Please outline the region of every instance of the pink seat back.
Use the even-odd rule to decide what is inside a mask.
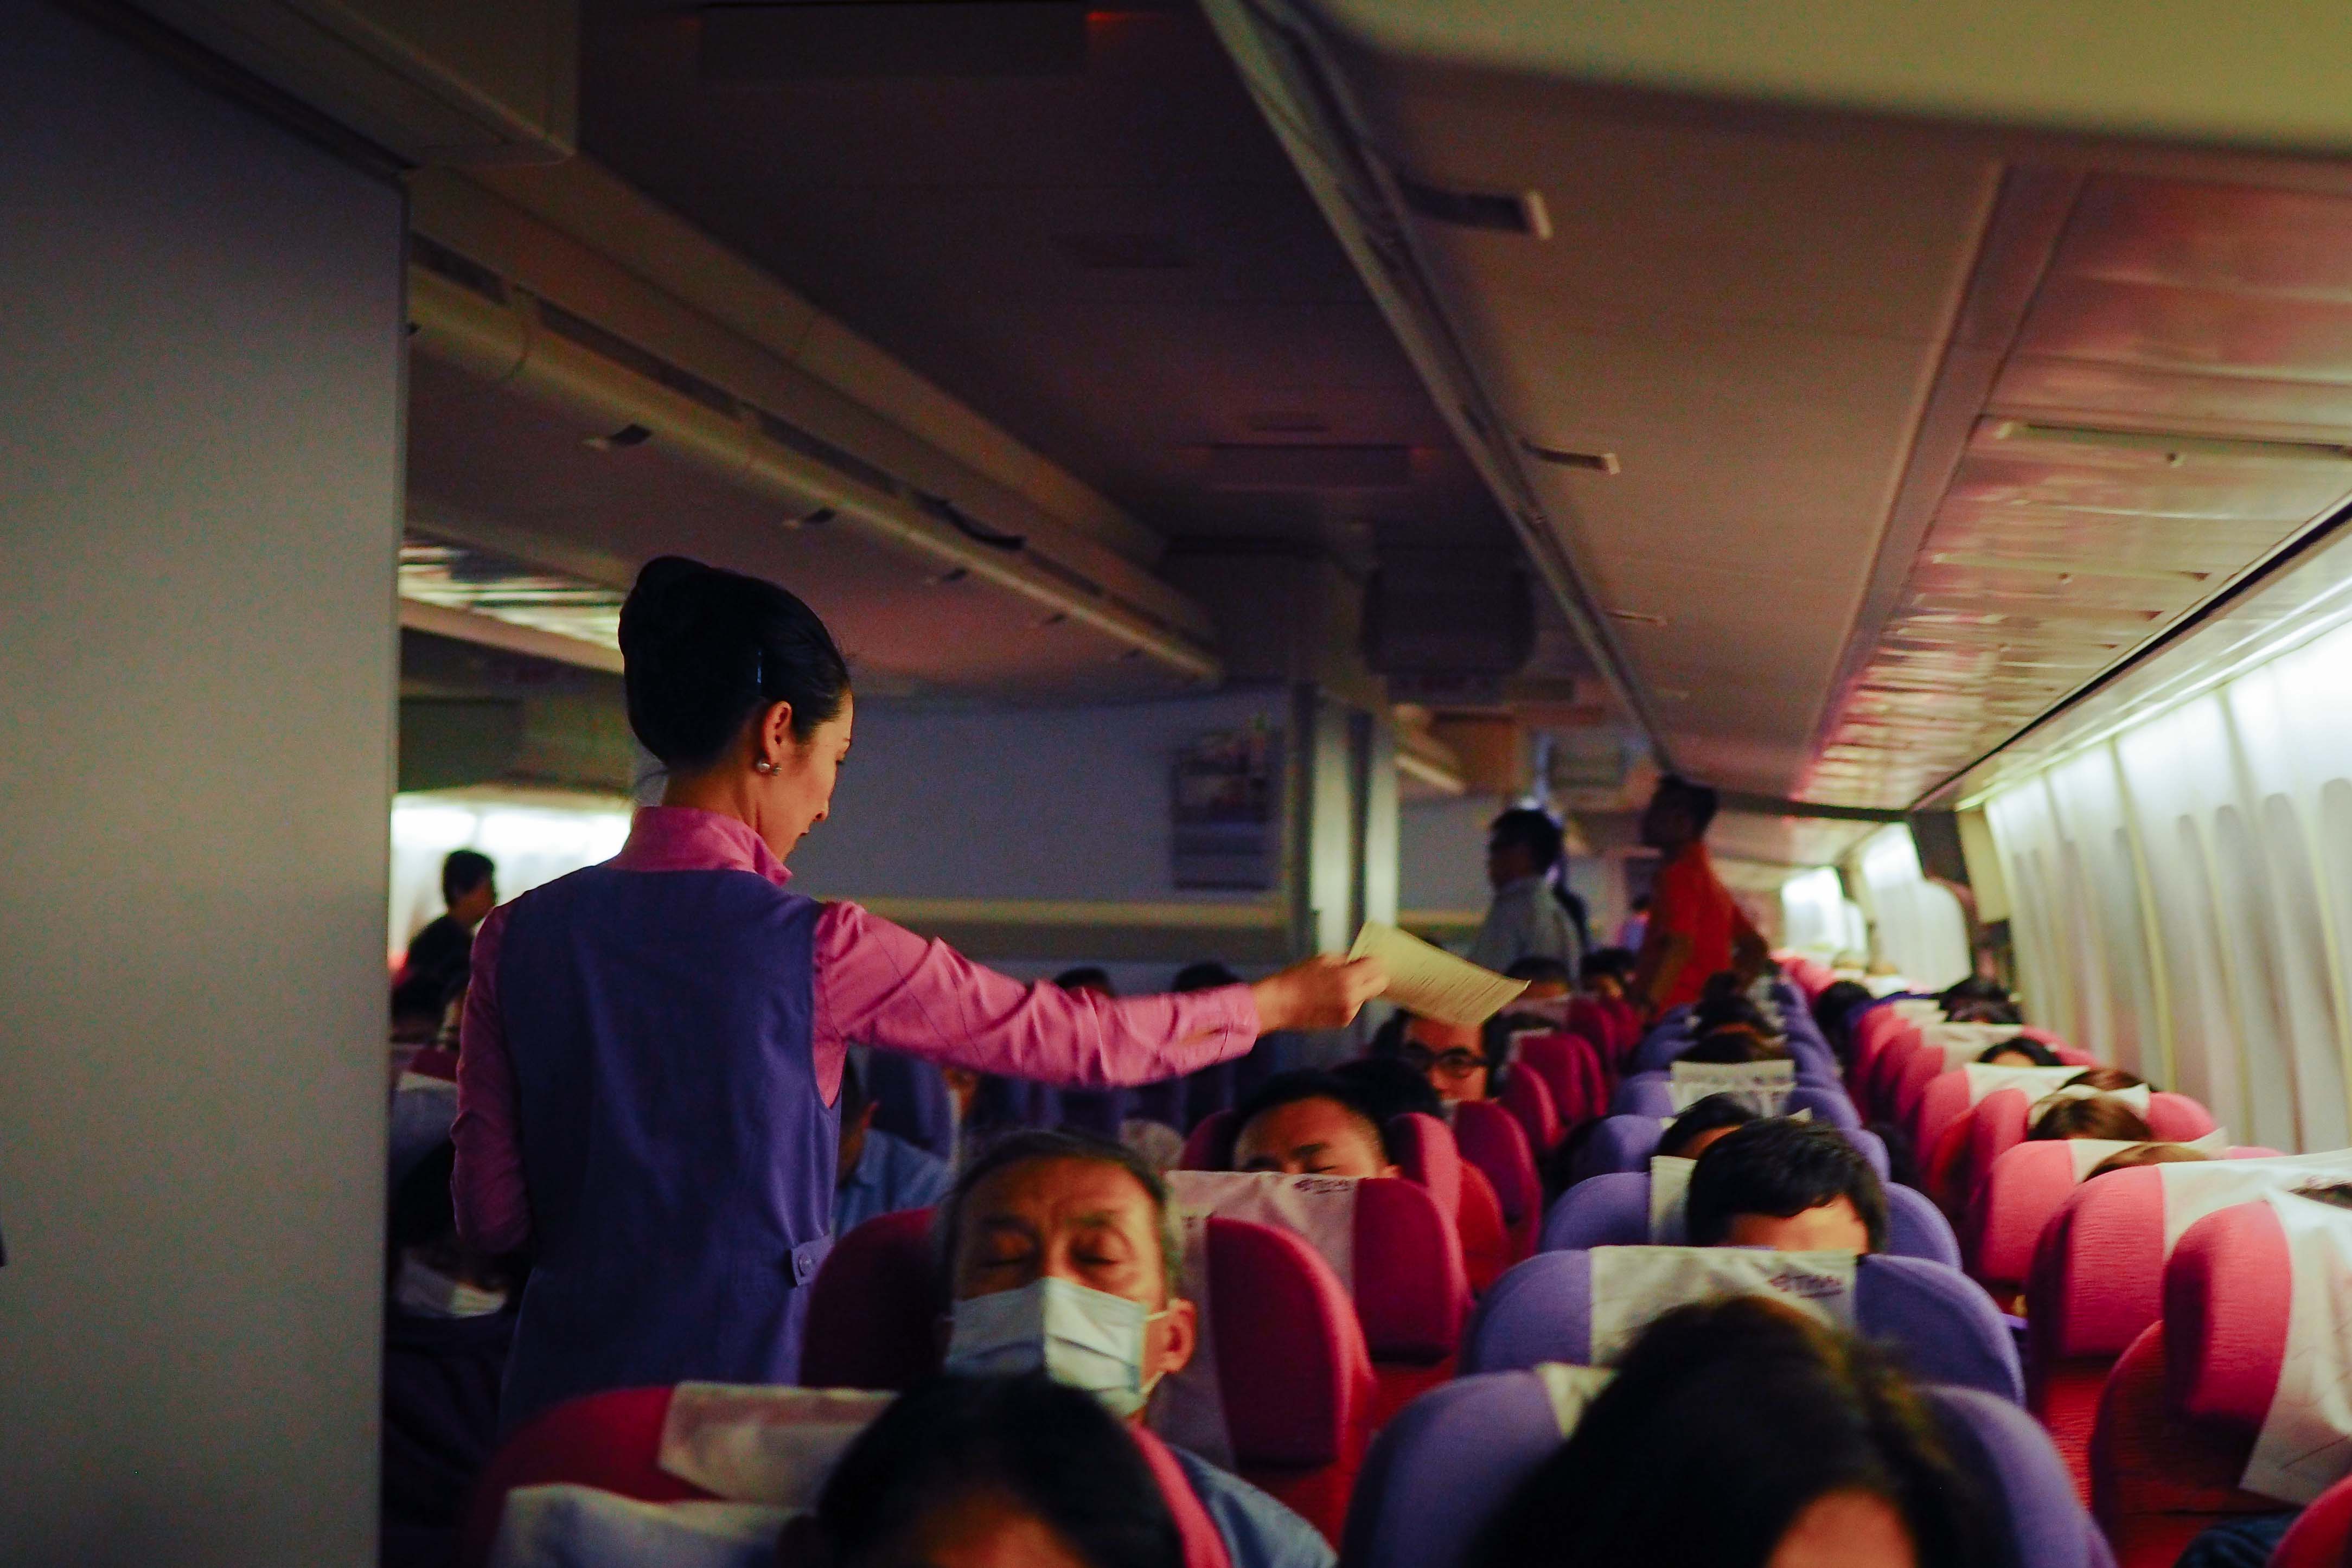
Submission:
[[[1543,1078],[1533,1071],[1515,1071],[1509,1073],[1496,1102],[1518,1121],[1538,1155],[1548,1154],[1563,1141],[1566,1134],[1549,1088]]]
[[[1891,1119],[1895,1085],[1914,1053],[1924,1046],[1920,1030],[1885,1006],[1865,1014],[1861,1029],[1867,1030],[1877,1020],[1885,1019],[1876,1029],[1877,1046],[1861,1067],[1861,1093],[1866,1116],[1873,1119]]]
[[[2048,1141],[2013,1145],[1991,1163],[1970,1199],[1962,1246],[1969,1272],[2000,1300],[2024,1289],[2042,1232],[2077,1189],[2072,1152],[2065,1142]]]
[[[1532,1145],[1516,1117],[1496,1102],[1465,1102],[1456,1106],[1453,1131],[1465,1163],[1483,1174],[1494,1189],[1514,1262],[1532,1253],[1542,1217],[1543,1193]]]
[[[841,1235],[813,1281],[804,1333],[802,1381],[809,1386],[894,1390],[908,1387],[937,1370],[940,1352],[936,1327],[948,1307],[938,1259],[931,1241],[932,1209],[884,1213]]]
[[[1891,1100],[1894,1119],[1912,1135],[1916,1148],[1928,1146],[1921,1134],[1919,1118],[1928,1086],[1937,1078],[1946,1075],[1944,1051],[1923,1042],[1912,1050],[1893,1086]],[[1960,1103],[1966,1104],[1965,1092]]]
[[[2211,1134],[2217,1127],[2210,1110],[2188,1095],[2158,1091],[2150,1095],[2147,1119],[2156,1140],[2168,1142],[2190,1142]]]
[[[2294,1265],[2277,1213],[2267,1202],[2253,1202],[2222,1209],[2198,1220],[2182,1235],[2166,1266],[2163,1287],[2168,1393],[2174,1408],[2186,1417],[2242,1434],[2250,1444],[2266,1417],[2278,1385],[2287,1348]]]
[[[1239,1132],[1236,1110],[1227,1107],[1212,1113],[1198,1123],[1185,1140],[1179,1162],[1179,1168],[1192,1170],[1216,1170],[1229,1167],[1232,1145]]]
[[[1526,1037],[1517,1041],[1517,1064],[1521,1070],[1533,1071],[1544,1080],[1564,1128],[1571,1129],[1584,1121],[1601,1114],[1606,1105],[1607,1077],[1599,1048],[1580,1035],[1567,1030]]]
[[[2342,1568],[2352,1556],[2352,1479],[2333,1486],[2302,1512],[2274,1550],[2267,1568]]]
[[[408,1061],[404,1071],[421,1076],[454,1083],[457,1079],[457,1053],[452,1051],[429,1048],[416,1051]]]
[[[1451,1129],[1436,1118],[1415,1113],[1392,1119],[1384,1131],[1390,1152],[1404,1178],[1428,1190],[1436,1200],[1441,1211],[1450,1217],[1458,1217],[1461,1207],[1462,1158]]]
[[[1915,1149],[1922,1158],[1930,1158],[1949,1125],[1971,1111],[1967,1076],[1964,1071],[1933,1072],[1922,1084],[1911,1124]],[[1923,1050],[1921,1058],[1933,1060],[1937,1052]]]

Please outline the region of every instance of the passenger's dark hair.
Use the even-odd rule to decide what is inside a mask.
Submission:
[[[1579,967],[1580,978],[1588,982],[1601,976],[1613,976],[1622,981],[1629,980],[1638,967],[1638,956],[1629,949],[1612,946],[1594,950],[1584,956]]]
[[[1035,1374],[1012,1378],[934,1377],[902,1393],[849,1447],[825,1481],[814,1515],[830,1568],[850,1568],[884,1560],[933,1511],[972,1497],[1003,1497],[1048,1525],[1088,1568],[1180,1568],[1185,1559],[1181,1535],[1150,1466],[1134,1440],[1098,1399]],[[794,1559],[788,1533],[783,1561]]]
[[[1186,966],[1176,974],[1171,985],[1171,992],[1187,993],[1217,988],[1242,983],[1240,977],[1223,964],[1212,961],[1205,961]]]
[[[1116,995],[1116,988],[1108,971],[1098,966],[1081,966],[1066,970],[1055,977],[1054,985],[1065,990],[1090,988],[1098,989],[1108,994]]]
[[[2034,1067],[2048,1068],[2063,1065],[2053,1051],[2043,1043],[2021,1035],[1987,1047],[1975,1058],[1979,1064],[1997,1065],[1996,1058],[2004,1053],[2023,1054]]]
[[[941,1277],[951,1288],[956,1239],[970,1197],[984,1181],[1003,1170],[1036,1162],[1073,1160],[1116,1166],[1130,1175],[1148,1195],[1158,1218],[1156,1231],[1170,1295],[1181,1293],[1182,1245],[1164,1178],[1147,1158],[1123,1144],[1069,1130],[1026,1129],[1009,1133],[988,1143],[959,1175],[947,1198],[938,1207],[932,1229]]]
[[[2015,1025],[2022,1023],[2022,1016],[2010,992],[1997,981],[1973,976],[1950,987],[1937,998],[1952,1021]]]
[[[1704,1134],[1722,1128],[1738,1127],[1763,1118],[1731,1093],[1715,1093],[1697,1100],[1677,1115],[1663,1131],[1654,1152],[1662,1155],[1680,1157],[1692,1140]]]
[[[2289,1189],[2298,1196],[2339,1207],[2352,1209],[2352,1182],[2339,1180],[2312,1183]]]
[[[1357,1082],[1334,1071],[1298,1070],[1275,1074],[1237,1106],[1229,1123],[1229,1139],[1219,1163],[1228,1167],[1234,1165],[1235,1145],[1250,1124],[1267,1112],[1293,1103],[1320,1099],[1335,1103],[1363,1122],[1373,1135],[1384,1161],[1391,1161],[1385,1129],[1386,1116],[1380,1113],[1380,1102]],[[1414,1079],[1426,1091],[1427,1082],[1415,1073]]]
[[[1515,961],[1504,971],[1506,977],[1535,983],[1550,983],[1572,986],[1575,980],[1567,965],[1557,959],[1538,955],[1524,956]]]
[[[451,852],[445,859],[441,872],[441,887],[445,904],[451,904],[476,890],[495,875],[495,862],[488,856],[473,850],[460,849]]]
[[[1660,779],[1653,800],[1672,801],[1690,821],[1695,834],[1704,836],[1719,809],[1719,797],[1715,789],[1671,774]]]
[[[1889,1226],[1884,1185],[1864,1156],[1838,1132],[1826,1126],[1769,1117],[1736,1129],[1708,1147],[1693,1169],[1686,1204],[1686,1229],[1692,1245],[1710,1246],[1721,1243],[1735,1216],[1744,1214],[1789,1218],[1846,1197],[1866,1227],[1871,1252],[1884,1251]]]
[[[1401,1057],[1372,1057],[1344,1062],[1332,1069],[1330,1076],[1350,1088],[1381,1126],[1398,1117],[1411,1113],[1443,1117],[1443,1101],[1423,1073]]]
[[[2116,1092],[2147,1086],[2147,1081],[2135,1074],[2113,1066],[2098,1066],[2084,1070],[2066,1081],[2066,1087],[2088,1087],[2105,1092]]]
[[[845,1126],[854,1122],[870,1103],[870,1097],[862,1073],[854,1056],[844,1056],[836,1109],[840,1124]]]
[[[2063,1099],[2040,1113],[2025,1135],[2029,1141],[2052,1141],[2079,1138],[2138,1143],[2152,1141],[2153,1133],[2146,1119],[2123,1102],[2105,1093]]]
[[[1722,1028],[1701,1035],[1697,1041],[1676,1057],[1678,1061],[1696,1064],[1736,1064],[1786,1060],[1790,1056],[1785,1045],[1760,1037],[1743,1028]]]
[[[793,734],[804,743],[816,727],[838,716],[850,685],[846,662],[824,622],[798,598],[775,583],[667,555],[646,563],[622,608],[619,629],[628,718],[639,741],[668,768],[688,769],[709,767],[723,756],[752,716],[776,701],[791,704]]]
[[[2162,1164],[2205,1162],[2212,1157],[2207,1154],[2178,1143],[2150,1142],[2138,1144],[2119,1151],[2101,1161],[2085,1175],[2084,1180],[2121,1170]]]
[[[1756,1003],[1746,996],[1736,994],[1719,995],[1703,999],[1694,1007],[1691,1017],[1694,1032],[1703,1034],[1723,1028],[1745,1028],[1768,1040],[1780,1037],[1782,1031],[1776,1022]]]
[[[1992,1560],[1981,1500],[1909,1383],[1879,1351],[1761,1297],[1738,1297],[1673,1310],[1651,1323],[1622,1356],[1613,1380],[1595,1397],[1572,1436],[1523,1479],[1481,1531],[1466,1561],[1476,1568],[1763,1568],[1798,1515],[1825,1494],[1859,1490],[1885,1500],[1904,1521],[1921,1568],[1975,1568]]]
[[[1498,844],[1517,844],[1528,850],[1539,872],[1549,872],[1564,854],[1564,835],[1561,827],[1548,813],[1532,808],[1516,808],[1500,813],[1489,825],[1490,841]]]
[[[1855,1009],[1875,1000],[1867,988],[1852,981],[1835,981],[1814,998],[1811,1010],[1818,1030],[1842,1066],[1852,1066],[1853,1047],[1853,1028]]]

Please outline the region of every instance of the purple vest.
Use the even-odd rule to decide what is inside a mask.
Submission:
[[[599,865],[525,894],[509,915],[498,971],[500,1009],[517,1082],[518,1125],[536,1258],[520,1305],[500,1416],[507,1430],[561,1400],[598,1390],[691,1380],[787,1384],[796,1377],[808,1286],[827,1249],[836,1166],[838,1111],[824,1104],[814,1074],[812,949],[818,904],[740,870],[634,872]]]

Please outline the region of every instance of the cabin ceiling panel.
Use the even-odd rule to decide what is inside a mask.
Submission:
[[[937,568],[824,524],[799,527],[782,510],[647,443],[620,450],[593,450],[585,441],[606,433],[423,355],[411,360],[408,483],[415,527],[621,587],[651,556],[677,551],[780,581],[805,599],[841,636],[863,689],[877,695],[1103,700],[1171,693],[1181,682],[1078,622],[1049,620],[1034,601],[971,578],[943,582]]]

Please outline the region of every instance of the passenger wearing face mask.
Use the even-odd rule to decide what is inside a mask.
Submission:
[[[995,1376],[1038,1371],[1092,1394],[1120,1418],[1139,1424],[1158,1383],[1188,1364],[1199,1343],[1198,1311],[1180,1292],[1181,1247],[1164,1186],[1156,1172],[1123,1146],[1064,1133],[1030,1131],[994,1144],[962,1174],[939,1216],[939,1236],[951,1303],[944,1365],[950,1373]],[[1328,1544],[1302,1517],[1246,1482],[1180,1448],[1176,1458],[1226,1543],[1235,1568],[1329,1568],[1337,1559]]]
[[[515,1321],[510,1301],[520,1270],[509,1260],[486,1258],[464,1249],[457,1238],[450,1192],[454,1149],[445,1139],[407,1173],[394,1192],[389,1218],[382,1416],[381,1562],[384,1568],[437,1568],[447,1562],[476,1475],[493,1449],[497,1438],[499,1389]]]

